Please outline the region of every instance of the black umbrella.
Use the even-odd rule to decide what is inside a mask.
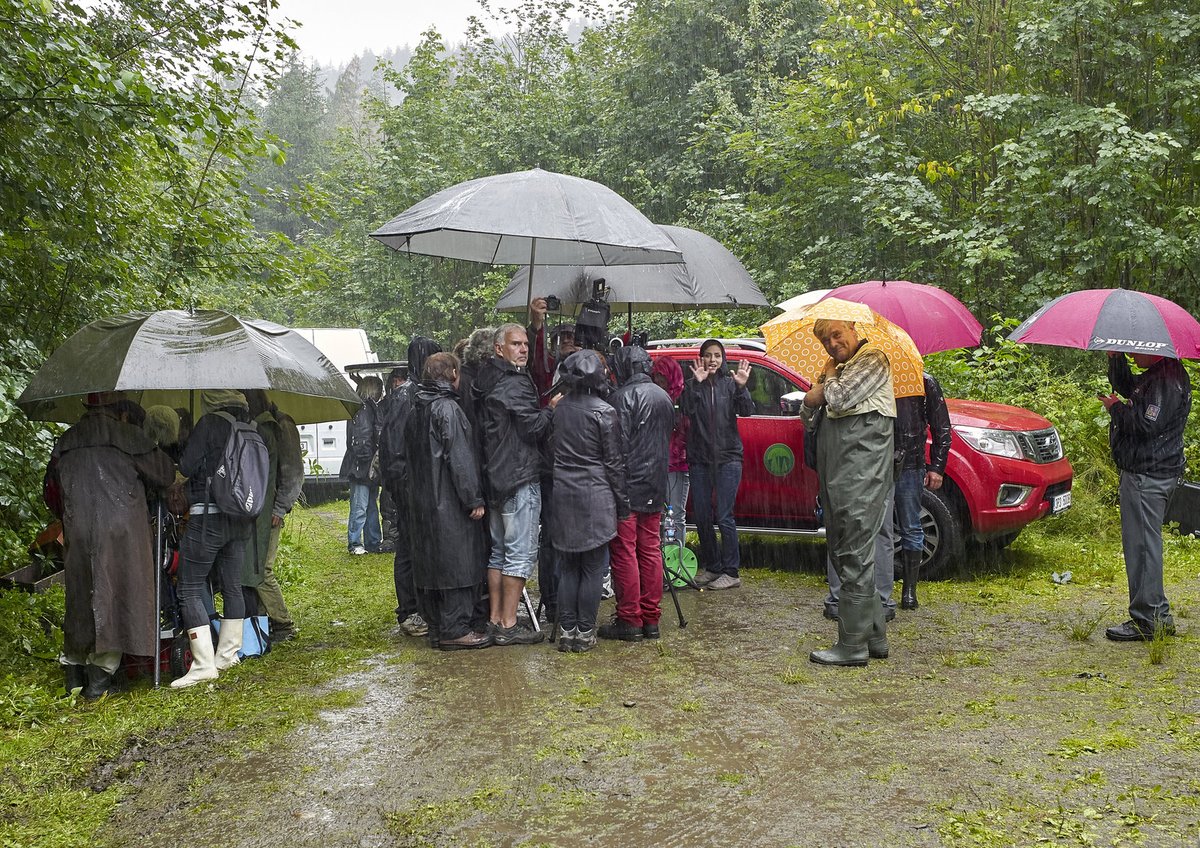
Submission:
[[[348,419],[362,404],[333,363],[297,333],[268,321],[240,318],[224,311],[165,311],[124,314],[91,322],[63,343],[40,368],[16,403],[31,419],[72,423],[84,414],[83,402],[91,392],[121,391],[144,405],[156,404],[192,408],[196,389],[266,389],[271,400],[299,424]]]
[[[718,241],[703,233],[689,228],[665,225],[658,228],[682,251],[684,263],[609,267],[597,265],[537,268],[537,295],[556,295],[565,306],[575,306],[590,300],[596,279],[604,279],[608,292],[607,301],[615,310],[668,311],[703,308],[733,308],[770,305],[740,261]],[[529,286],[529,269],[526,265],[515,274],[496,305],[498,311],[519,311],[525,308],[524,294]]]

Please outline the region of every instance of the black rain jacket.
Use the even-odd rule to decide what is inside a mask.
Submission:
[[[412,339],[407,350],[409,373],[408,381],[385,396],[379,404],[379,438],[380,470],[382,482],[397,503],[401,503],[408,488],[406,480],[404,437],[405,424],[411,411],[425,361],[433,354],[441,351],[441,346],[431,339],[419,336]]]
[[[1181,361],[1165,357],[1137,376],[1133,375],[1126,356],[1118,355],[1108,360],[1108,378],[1114,390],[1130,401],[1126,404],[1114,404],[1110,411],[1109,442],[1115,464],[1120,470],[1162,478],[1179,476],[1184,470],[1183,433],[1191,407],[1191,388],[1189,379]]]
[[[898,467],[903,470],[926,469],[944,475],[951,442],[951,425],[948,411],[940,385],[932,375],[924,373],[925,396],[896,398],[897,416],[895,422],[895,449],[900,458]],[[926,464],[926,432],[932,435],[928,464]]]
[[[653,513],[662,510],[667,488],[670,437],[675,423],[674,405],[668,393],[652,381],[650,374],[652,363],[649,354],[639,346],[624,346],[613,357],[618,386],[608,401],[616,409],[620,425],[622,452],[626,462],[629,502],[634,512]]]
[[[556,550],[567,552],[588,551],[606,544],[616,536],[618,522],[629,516],[625,462],[622,456],[617,411],[598,395],[607,382],[604,365],[595,351],[583,350],[570,355],[564,363],[564,376],[569,391],[558,403],[554,413],[555,422],[553,444],[553,508],[550,515],[550,537]]]
[[[742,461],[743,449],[736,418],[750,416],[754,411],[753,401],[746,387],[739,387],[727,370],[725,350],[721,344],[722,363],[719,369],[699,384],[689,376],[680,397],[680,409],[690,420],[687,448],[688,464],[704,463],[715,465]],[[711,343],[720,341],[711,338],[701,345],[698,352]]]
[[[501,357],[493,357],[482,365],[472,387],[481,437],[487,494],[490,505],[502,503],[523,485],[539,481],[542,467],[540,447],[550,436],[552,424],[552,410],[540,406],[532,377],[526,369],[517,367]]]

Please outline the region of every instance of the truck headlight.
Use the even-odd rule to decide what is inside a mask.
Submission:
[[[955,426],[954,430],[963,440],[980,452],[1000,456],[1017,459],[1025,459],[1025,454],[1015,433],[1011,431],[965,426]]]

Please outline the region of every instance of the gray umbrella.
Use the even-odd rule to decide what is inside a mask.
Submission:
[[[665,311],[704,308],[729,308],[770,305],[738,258],[712,237],[693,229],[665,225],[660,228],[682,252],[684,263],[616,267],[584,266],[537,269],[537,296],[557,295],[565,306],[575,306],[591,299],[594,280],[604,278],[608,290],[608,301],[614,310]],[[518,311],[525,308],[525,293],[528,288],[528,267],[523,267],[514,276],[497,304],[499,311]]]
[[[421,201],[370,234],[373,238],[401,252],[498,264],[530,263],[530,254],[536,250],[535,265],[617,265],[682,261],[678,248],[638,210],[606,186],[584,179],[536,169],[487,177],[457,184]]]
[[[61,345],[39,369],[17,402],[31,419],[72,423],[82,417],[86,396],[92,392],[123,391],[144,406],[154,404],[193,408],[197,389],[266,389],[270,399],[299,424],[348,419],[362,404],[335,366],[304,338],[286,328],[267,321],[239,318],[223,311],[164,311],[123,314],[89,323]]]

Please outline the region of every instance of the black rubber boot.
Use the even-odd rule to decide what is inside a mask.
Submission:
[[[89,664],[86,668],[87,683],[84,687],[82,693],[83,700],[94,701],[113,691],[113,674],[100,667]]]
[[[64,686],[66,694],[69,694],[76,689],[81,689],[87,685],[87,678],[85,666],[73,664],[67,664],[63,666],[65,679]]]
[[[866,666],[868,661],[868,639],[872,631],[874,611],[878,611],[882,618],[882,610],[876,593],[858,596],[846,592],[843,588],[839,602],[838,642],[830,648],[811,652],[810,659],[814,663],[838,666]]]
[[[922,551],[915,551],[903,550],[903,587],[900,608],[907,610],[916,610],[919,605],[916,592],[922,555]]]

